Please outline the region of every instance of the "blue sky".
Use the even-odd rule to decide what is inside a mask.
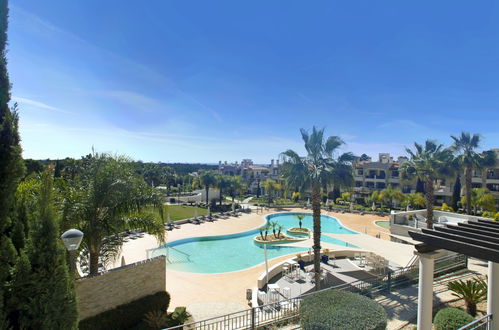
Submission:
[[[180,0],[116,1],[55,1],[11,0],[8,58],[13,100],[20,104],[21,134],[25,158],[81,157],[94,149],[129,155],[136,160],[172,162],[212,162],[250,158],[258,162],[267,162],[289,147],[303,153],[299,128],[325,127],[328,135],[340,135],[348,143],[344,150],[376,156],[380,152],[389,152],[396,156],[404,154],[404,147],[431,137],[449,145],[449,136],[464,130],[483,134],[483,148],[499,147],[499,3],[492,1],[289,1],[186,1]]]

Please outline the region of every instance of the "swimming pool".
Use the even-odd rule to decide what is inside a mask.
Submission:
[[[152,256],[167,255],[172,262],[167,264],[167,269],[198,273],[220,273],[236,271],[252,267],[264,262],[264,251],[263,246],[254,242],[253,237],[259,235],[258,228],[247,232],[228,235],[188,238],[170,242],[151,252]],[[305,213],[278,213],[265,216],[267,222],[276,221],[284,227],[283,232],[292,227],[298,227],[297,215],[302,214],[306,216],[302,221],[302,226],[313,230],[313,219],[311,214]],[[329,216],[321,215],[321,232],[328,233],[357,234],[341,225],[338,220]],[[267,245],[267,255],[269,260],[280,256],[304,252],[309,249],[277,245]],[[321,234],[321,241],[344,246],[355,247],[344,242]]]

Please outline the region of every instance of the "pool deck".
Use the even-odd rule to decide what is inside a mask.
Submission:
[[[265,266],[261,264],[247,269],[235,272],[215,274],[205,274],[181,272],[166,269],[167,289],[171,296],[170,309],[179,306],[187,306],[193,315],[195,320],[199,320],[248,308],[246,297],[246,289],[255,288],[258,277],[264,272]],[[373,221],[380,220],[387,220],[387,217],[344,213],[323,212],[322,214],[336,217],[344,226],[361,233],[357,235],[337,234],[326,234],[332,237],[337,238],[357,246],[364,250],[372,251],[398,264],[403,265],[411,258],[413,246],[389,242],[388,230],[377,226]],[[206,222],[199,225],[189,224],[183,224],[180,229],[176,229],[167,232],[167,242],[190,237],[197,237],[229,234],[248,231],[264,224],[264,216],[271,213],[282,212],[311,212],[311,210],[299,209],[290,210],[267,210],[259,213],[243,214],[238,217],[230,217],[212,222]],[[156,239],[148,234],[142,238],[131,240],[124,244],[121,254],[113,267],[119,267],[121,263],[121,255],[123,255],[127,264],[146,259],[148,250],[158,246]],[[288,259],[290,255],[276,258],[269,261],[269,267]],[[309,239],[303,242],[285,245],[311,247],[313,241]],[[346,248],[324,242],[323,247],[331,250],[338,249],[344,250]],[[381,238],[375,238],[378,233]]]

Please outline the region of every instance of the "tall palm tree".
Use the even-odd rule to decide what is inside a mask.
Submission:
[[[220,198],[219,204],[222,205],[223,197],[223,190],[224,192],[226,188],[227,190],[230,186],[231,177],[224,175],[217,175],[216,178],[216,183],[215,181],[216,186],[219,190]]]
[[[243,194],[246,190],[247,189],[247,185],[243,183],[242,178],[238,176],[234,176],[236,177],[230,177],[228,192],[232,199],[232,203],[234,203],[234,200],[237,194],[238,195]]]
[[[315,282],[316,291],[320,288],[320,251],[321,247],[320,243],[321,233],[321,195],[322,189],[326,181],[330,183],[333,182],[336,186],[353,182],[353,175],[351,165],[352,153],[343,154],[336,158],[334,157],[339,148],[344,144],[343,140],[337,136],[324,137],[324,129],[318,129],[314,126],[311,133],[303,129],[300,130],[302,138],[304,142],[307,155],[303,157],[299,156],[298,153],[292,150],[287,150],[281,154],[282,163],[282,174],[284,178],[291,187],[298,187],[302,191],[309,190],[312,194],[313,224],[313,239]]]
[[[74,227],[81,229],[84,233],[83,244],[89,253],[90,275],[98,274],[99,257],[115,257],[124,241],[122,236],[117,234],[130,229],[143,229],[156,236],[160,242],[164,241],[164,231],[162,219],[154,212],[154,208],[158,209],[161,215],[162,205],[161,198],[158,192],[147,184],[141,177],[136,174],[128,158],[120,156],[115,157],[105,154],[94,153],[91,159],[84,167],[80,176],[69,182],[65,188],[65,199],[63,203],[63,212],[62,229],[68,229]]]
[[[427,140],[424,145],[414,143],[415,148],[415,152],[406,147],[406,152],[410,155],[410,159],[402,164],[401,168],[402,180],[408,180],[414,178],[418,179],[425,183],[425,194],[427,213],[427,225],[429,229],[433,228],[433,210],[435,198],[434,193],[434,183],[436,178],[440,178],[448,176],[452,173],[452,163],[453,157],[451,149],[444,149],[443,145],[431,140]]]
[[[481,141],[481,136],[477,134],[472,135],[468,132],[462,132],[460,136],[450,136],[454,141],[452,147],[453,151],[460,154],[456,157],[459,164],[465,169],[465,185],[466,207],[466,213],[471,214],[472,205],[471,201],[472,189],[472,173],[473,169],[483,169],[487,167],[491,167],[495,165],[497,161],[495,153],[491,151],[480,153],[476,151],[480,146],[479,145]]]
[[[216,179],[215,174],[211,171],[204,171],[200,173],[199,178],[199,184],[205,188],[206,196],[206,204],[209,204],[209,188],[215,185],[216,183]]]

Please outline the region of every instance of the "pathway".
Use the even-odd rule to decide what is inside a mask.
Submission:
[[[375,300],[383,306],[388,315],[388,324],[387,329],[401,329],[417,317],[417,309],[418,285],[412,285],[412,286],[394,291],[390,293],[378,296]],[[434,285],[434,293],[433,306],[434,306],[457,299],[446,288],[448,282],[454,280],[471,278],[477,275],[477,273],[467,270],[454,274],[441,277],[435,280]]]
[[[181,272],[166,269],[167,289],[171,296],[170,307],[181,306],[187,306],[194,313],[194,319],[198,320],[231,312],[240,308],[242,310],[248,307],[246,299],[246,289],[254,288],[257,282],[257,278],[264,272],[265,266],[262,264],[240,271],[228,273],[214,274],[204,274]],[[188,224],[183,224],[180,229],[167,232],[166,240],[171,241],[188,237],[196,237],[228,234],[247,231],[261,226],[264,222],[264,215],[280,211],[266,209],[263,213],[244,214],[239,217],[231,217],[211,222],[206,222],[200,225]],[[339,219],[343,225],[353,230],[362,231],[366,228],[369,234],[349,235],[363,237],[370,242],[369,246],[360,245],[360,242],[352,243],[358,246],[374,252],[387,240],[373,238],[378,231],[384,232],[384,229],[374,224],[374,220],[384,219],[380,217],[356,214],[323,212]],[[143,238],[132,240],[124,244],[122,252],[127,264],[146,259],[147,255],[146,250],[156,248],[158,244],[154,237],[146,234]],[[269,261],[269,267],[288,259],[290,255],[277,258]],[[323,246],[332,249],[344,249],[346,248],[324,242]],[[312,239],[300,243],[308,247],[312,246]],[[300,209],[291,209],[286,211],[310,212],[310,210]],[[117,257],[115,267],[120,266],[121,255]],[[402,244],[397,244],[396,251],[401,249]],[[401,260],[399,263],[404,264]]]

